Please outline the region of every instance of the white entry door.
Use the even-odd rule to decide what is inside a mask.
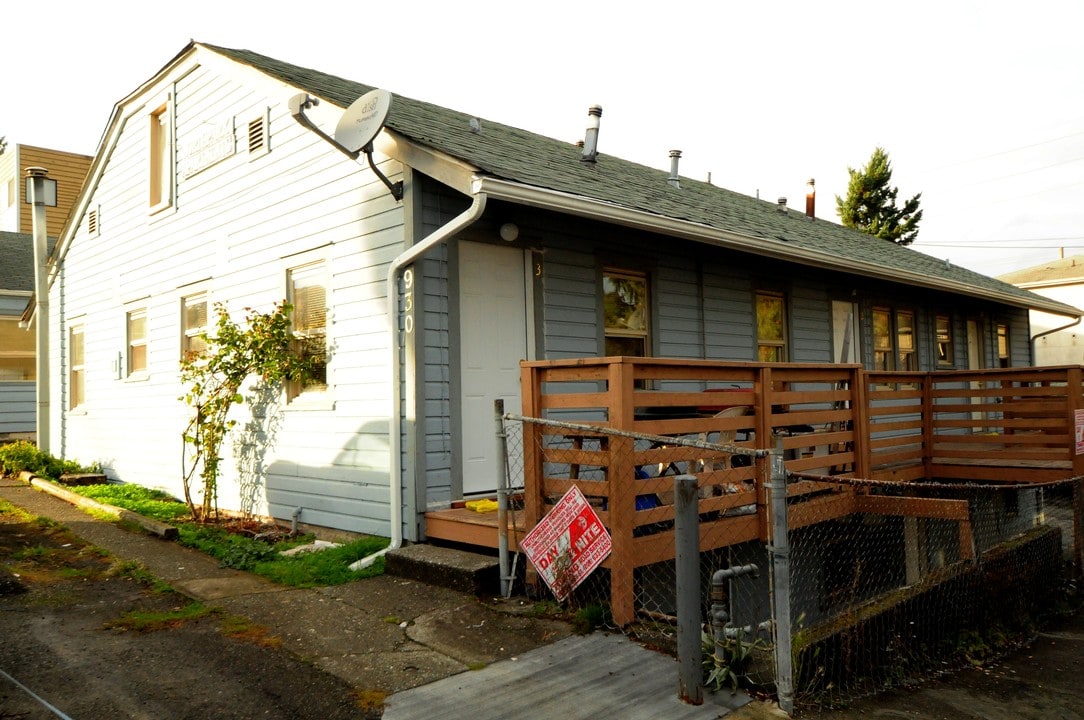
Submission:
[[[461,381],[462,394],[460,426],[461,431],[463,494],[467,496],[495,492],[499,470],[494,415],[494,400],[504,398],[506,412],[519,413],[521,409],[519,362],[527,357],[528,322],[524,251],[514,248],[463,241],[459,245]]]

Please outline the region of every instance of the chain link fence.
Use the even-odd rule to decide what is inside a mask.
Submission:
[[[786,536],[773,539],[768,487],[772,467],[768,449],[754,447],[753,418],[740,412],[715,417],[709,431],[655,435],[621,431],[598,425],[506,415],[507,471],[513,487],[513,509],[523,514],[526,532],[572,487],[579,489],[612,537],[613,551],[602,565],[577,581],[564,603],[661,650],[676,653],[678,617],[675,560],[675,477],[696,477],[700,543],[700,619],[703,630],[705,682],[712,689],[727,690],[738,684],[771,693],[780,687],[792,688],[793,710],[830,708],[884,689],[921,680],[1002,654],[1030,639],[1044,614],[1061,607],[1079,570],[1081,514],[1080,478],[1042,484],[983,484],[854,480],[852,466],[809,467],[817,453],[801,453],[785,458],[804,472],[786,474]],[[789,597],[791,677],[781,684],[777,671],[773,589]],[[546,598],[552,592],[527,563],[526,587]],[[789,577],[783,585],[770,571],[779,556],[788,558]]]

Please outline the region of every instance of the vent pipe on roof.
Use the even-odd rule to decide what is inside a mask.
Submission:
[[[581,160],[585,162],[595,162],[598,154],[597,149],[597,145],[602,109],[600,105],[594,105],[589,108],[588,115],[588,124],[585,137],[583,153]]]
[[[671,164],[670,175],[668,179],[668,183],[675,188],[680,188],[679,177],[678,171],[681,154],[681,150],[672,149],[669,153]]]
[[[787,198],[784,196],[780,196],[777,201],[777,211],[785,215],[787,214]]]
[[[812,220],[815,219],[815,180],[811,178],[807,181],[806,204],[806,214],[808,218]]]

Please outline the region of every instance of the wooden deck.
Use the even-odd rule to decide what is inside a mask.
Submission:
[[[817,482],[813,476],[903,482],[938,480],[991,483],[1043,482],[1084,476],[1084,453],[1078,453],[1075,439],[1084,427],[1084,391],[1081,366],[970,371],[873,373],[853,365],[737,363],[653,358],[591,358],[578,360],[522,363],[523,416],[581,424],[580,430],[528,421],[523,428],[524,510],[515,514],[507,529],[511,549],[572,485],[592,501],[614,544],[604,566],[610,569],[613,612],[618,624],[631,621],[633,572],[640,566],[673,560],[673,507],[663,499],[673,488],[673,477],[641,472],[648,467],[696,474],[700,485],[701,551],[768,539],[770,461],[765,455],[735,467],[731,454],[664,442],[667,437],[698,438],[703,442],[763,450],[781,449],[788,472],[806,474],[787,488],[792,528],[863,513],[958,519],[962,557],[969,557],[971,530],[966,507],[913,497],[901,504],[881,502],[845,482]],[[426,536],[496,549],[497,515],[455,508],[426,514]],[[660,437],[664,443],[630,439],[629,434]],[[644,497],[657,497],[657,504],[640,506]]]
[[[462,507],[453,507],[448,509],[426,512],[425,517],[427,538],[494,549],[499,548],[499,525],[497,512],[478,512]],[[523,510],[509,511],[507,527],[509,550],[519,551],[518,539],[526,533]]]

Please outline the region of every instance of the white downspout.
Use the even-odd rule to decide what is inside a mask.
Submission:
[[[434,232],[396,257],[390,264],[387,275],[387,314],[391,352],[392,382],[392,407],[389,428],[391,450],[390,465],[390,522],[391,534],[388,546],[351,564],[350,569],[357,570],[368,567],[378,558],[390,551],[401,547],[403,539],[402,524],[401,438],[400,391],[401,370],[399,356],[401,348],[399,340],[399,301],[398,283],[401,270],[440,243],[450,238],[479,219],[486,207],[487,194],[479,192],[473,196],[473,201],[470,207]]]
[[[1031,348],[1031,360],[1033,364],[1036,361],[1037,341],[1041,338],[1054,333],[1074,327],[1082,322],[1083,316],[1077,316],[1074,321],[1062,326],[1058,327],[1038,333],[1030,338]]]

